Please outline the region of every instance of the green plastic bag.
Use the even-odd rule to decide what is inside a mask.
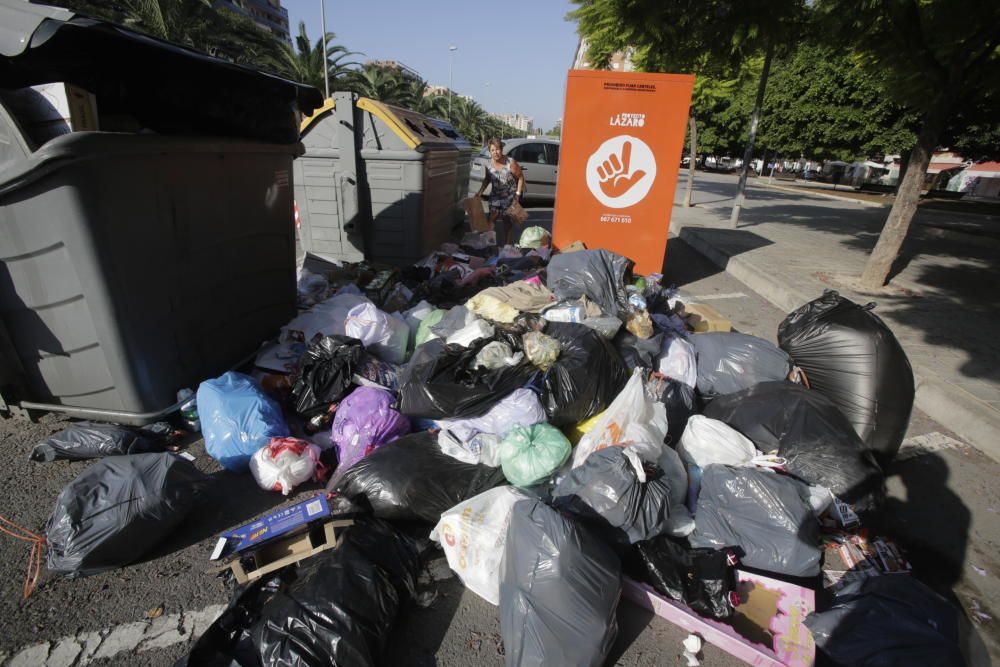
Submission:
[[[512,429],[501,442],[499,456],[504,475],[513,486],[528,487],[541,483],[565,463],[571,453],[571,444],[559,429],[547,423],[540,423],[530,426],[519,426]]]
[[[522,248],[531,248],[536,249],[543,245],[549,245],[550,238],[549,232],[541,227],[534,226],[526,228],[523,232],[517,245]]]
[[[415,338],[415,346],[418,346],[426,342],[431,334],[430,328],[438,324],[447,312],[441,309],[436,309],[429,314],[419,324]]]

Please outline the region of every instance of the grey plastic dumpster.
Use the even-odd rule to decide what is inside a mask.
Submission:
[[[24,27],[25,40],[0,40],[2,82],[19,88],[59,80],[95,92],[97,110],[132,119],[144,132],[72,131],[41,141],[11,98],[31,91],[0,89],[0,255],[0,408],[61,411],[76,416],[142,425],[161,417],[175,407],[177,391],[219,374],[251,354],[295,314],[295,257],[291,175],[293,157],[303,151],[297,138],[296,106],[310,112],[322,102],[317,91],[312,104],[299,86],[112,26],[56,10],[0,0],[0,23]],[[227,93],[192,100],[174,99],[166,110],[158,103],[163,90],[181,86],[182,75],[195,90],[208,91],[213,80]],[[162,65],[163,78],[151,87],[136,82],[150,61]],[[88,68],[77,68],[80,49],[88,54]],[[247,108],[232,124],[220,121]],[[91,81],[92,68],[100,73],[101,82]],[[46,40],[32,39],[33,32],[45,32]],[[261,94],[272,102],[252,103]],[[230,136],[191,136],[219,132]]]
[[[301,132],[306,154],[294,162],[295,197],[300,217],[300,241],[304,250],[327,259],[350,261],[368,260],[406,266],[422,258],[448,239],[454,226],[462,220],[461,204],[467,190],[471,150],[468,143],[446,122],[349,93],[337,93],[311,117],[303,121]]]

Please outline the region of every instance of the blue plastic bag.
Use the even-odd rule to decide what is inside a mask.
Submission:
[[[268,443],[272,437],[288,437],[290,433],[279,406],[259,389],[250,377],[236,372],[227,372],[218,378],[201,382],[197,392],[197,403],[201,419],[206,451],[224,467],[232,472],[245,472],[254,453]]]

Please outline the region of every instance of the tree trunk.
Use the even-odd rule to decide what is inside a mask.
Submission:
[[[773,46],[769,44],[766,53],[750,125],[748,140],[743,162],[735,201],[730,218],[730,227],[735,229],[737,227],[743,203],[750,162],[752,159],[754,144],[757,132],[763,100],[773,53]]]
[[[683,204],[684,207],[692,207],[692,195],[694,183],[697,149],[697,136],[696,121],[694,117],[690,115],[689,119],[690,137],[690,158],[686,193]]]
[[[886,284],[889,272],[907,235],[911,223],[916,213],[926,171],[940,134],[946,122],[955,96],[948,92],[942,92],[926,114],[917,142],[911,152],[905,175],[900,181],[894,203],[877,242],[870,256],[860,281],[860,286],[867,290],[878,290]]]
[[[895,190],[897,194],[908,169],[912,154],[912,149],[903,152],[900,157],[900,166],[897,183]]]

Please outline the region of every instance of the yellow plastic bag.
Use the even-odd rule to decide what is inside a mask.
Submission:
[[[594,428],[595,425],[604,413],[602,412],[580,423],[570,426],[564,427],[564,433],[573,445],[576,445],[584,435]]]

